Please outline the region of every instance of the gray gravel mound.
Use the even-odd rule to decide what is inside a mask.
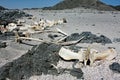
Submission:
[[[66,41],[70,41],[77,40],[83,37],[85,37],[79,42],[82,43],[102,43],[103,44],[112,43],[112,41],[110,39],[103,35],[98,36],[94,34],[93,34],[90,32],[82,32],[81,34],[77,33],[74,33],[69,36],[64,40]]]
[[[2,80],[6,78],[8,78],[12,80],[20,80],[25,79],[25,80],[29,78],[34,75],[40,75],[44,74],[45,75],[49,74],[59,76],[57,75],[63,74],[66,69],[61,69],[58,71],[59,70],[52,65],[58,66],[57,65],[57,64],[60,58],[58,55],[59,49],[60,51],[61,46],[53,44],[49,44],[43,43],[37,46],[35,46],[24,55],[22,56],[18,59],[12,62],[8,63],[1,68],[0,69],[0,80]],[[69,70],[71,75],[76,76],[79,78],[80,77],[83,75],[82,71],[79,71],[79,72],[75,70],[76,71],[72,70],[73,71]]]

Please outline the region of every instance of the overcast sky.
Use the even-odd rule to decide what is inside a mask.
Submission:
[[[0,6],[2,6],[10,9],[14,9],[19,8],[17,9],[28,8],[40,8],[45,7],[52,6],[60,2],[60,1],[64,1],[62,0],[0,0]],[[120,5],[120,0],[100,0],[106,3],[107,4],[116,5]]]

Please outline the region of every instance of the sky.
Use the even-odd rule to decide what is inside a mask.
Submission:
[[[120,5],[120,0],[99,0],[109,5],[114,5],[112,6]]]
[[[39,8],[52,6],[60,2],[60,1],[64,1],[62,0],[0,0],[0,6],[2,6],[6,8],[12,9],[16,9],[29,8]],[[120,5],[120,0],[100,0],[102,1],[106,3],[106,4],[113,5]]]
[[[39,8],[52,6],[60,2],[60,1],[64,1],[62,0],[0,0],[0,6],[2,6],[6,8],[12,9],[16,9],[29,8]]]

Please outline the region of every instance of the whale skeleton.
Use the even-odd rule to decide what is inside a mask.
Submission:
[[[108,60],[109,61],[114,59],[117,55],[117,53],[115,49],[113,48],[109,48],[108,50],[101,52],[96,51],[98,50],[88,48],[86,49],[82,49],[77,53],[63,47],[62,47],[59,52],[59,56],[65,60],[79,60],[79,62],[84,63],[84,66],[88,65],[87,64],[88,59],[90,62],[90,66],[92,66],[95,61],[98,60]]]

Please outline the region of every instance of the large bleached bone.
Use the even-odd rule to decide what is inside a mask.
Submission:
[[[42,40],[35,38],[30,38],[29,31],[26,35],[26,37],[21,37],[19,36],[17,31],[14,31],[16,38],[15,40],[16,42],[20,40],[32,40],[46,43],[53,43],[59,45],[65,46],[75,44],[82,40],[84,37],[81,38],[76,41],[71,41],[59,43],[60,42],[53,42]]]
[[[80,42],[84,37],[85,36],[82,37],[79,39],[75,41],[70,41],[64,42],[60,43],[62,42],[58,43],[59,44],[65,46],[76,44]]]
[[[69,35],[58,28],[56,28],[56,30],[64,35],[68,36]]]
[[[17,29],[17,24],[13,23],[9,23],[7,27],[8,31],[13,31],[16,27]]]
[[[97,50],[88,48],[86,49],[82,49],[77,53],[74,52],[70,50],[63,47],[62,47],[59,52],[59,56],[66,60],[70,60],[77,59],[81,62],[84,62],[84,66],[86,66],[89,59],[90,61],[90,65],[92,66],[95,61],[98,60],[109,60],[109,61],[113,59],[117,56],[117,53],[114,48],[111,48],[107,50],[102,52],[98,52]]]
[[[111,48],[105,51],[101,52],[98,52],[100,53],[93,51],[95,52],[91,53],[91,55],[89,57],[91,64],[91,65],[95,62],[93,61],[100,60],[109,60],[109,61],[113,59],[117,56],[117,53],[115,49],[113,48]]]
[[[62,47],[59,52],[59,56],[66,60],[70,60],[77,59],[80,61],[83,61],[83,57],[82,54],[78,53],[76,53],[70,50],[63,47]]]
[[[88,59],[89,60],[90,51],[91,49],[89,47],[85,50],[81,52],[83,52],[82,55],[83,53],[84,64],[86,67],[87,63]],[[82,50],[82,49],[81,48],[81,50]]]

